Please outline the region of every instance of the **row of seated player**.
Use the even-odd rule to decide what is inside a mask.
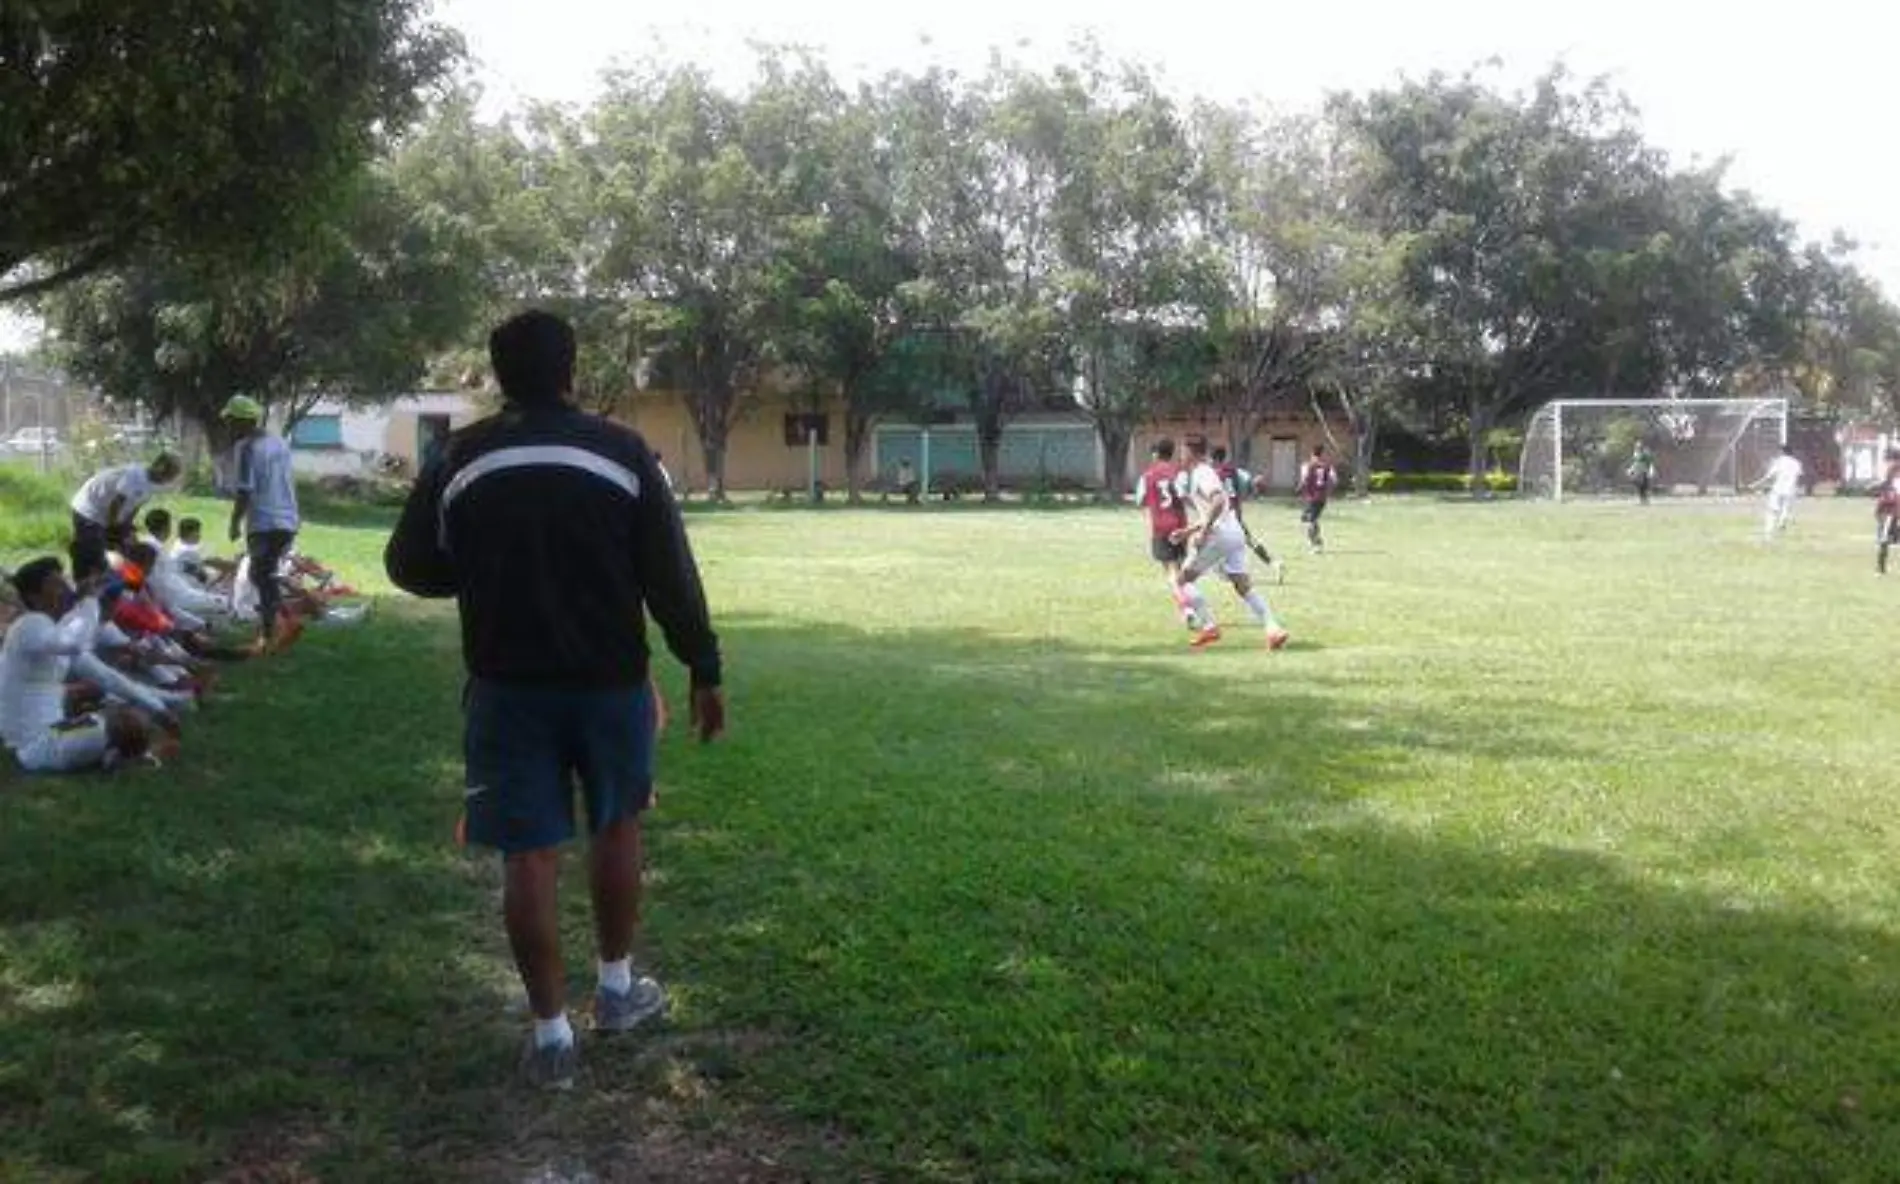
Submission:
[[[58,557],[48,556],[23,564],[6,580],[0,608],[0,738],[23,770],[34,773],[113,768],[131,761],[160,762],[181,743],[185,716],[201,708],[217,682],[220,667],[288,649],[307,623],[344,624],[362,619],[366,606],[337,603],[355,593],[307,555],[287,554],[277,575],[283,602],[276,642],[244,644],[228,636],[233,629],[251,633],[257,618],[257,595],[242,558],[234,561],[204,554],[198,521],[181,519],[173,539],[171,514],[156,508],[144,515],[145,532],[136,539],[113,538],[106,568],[73,581]]]

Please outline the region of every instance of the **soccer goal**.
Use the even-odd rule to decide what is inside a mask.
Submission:
[[[1744,399],[1614,399],[1550,401],[1536,412],[1525,434],[1520,463],[1520,494],[1561,500],[1631,492],[1639,448],[1646,447],[1654,465],[1652,487],[1657,493],[1681,495],[1733,494],[1759,478],[1788,439],[1788,398],[1748,398]]]

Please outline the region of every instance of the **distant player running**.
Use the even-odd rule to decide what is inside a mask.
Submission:
[[[1785,531],[1791,520],[1795,501],[1798,496],[1804,471],[1801,463],[1794,455],[1792,445],[1783,445],[1781,453],[1770,465],[1764,476],[1753,484],[1754,489],[1768,488],[1764,520],[1764,541],[1771,541],[1778,533]]]
[[[1190,523],[1178,536],[1194,549],[1194,555],[1177,578],[1178,584],[1189,592],[1203,623],[1192,644],[1198,649],[1219,640],[1222,634],[1212,611],[1195,586],[1200,576],[1217,566],[1264,629],[1268,649],[1281,650],[1291,638],[1274,615],[1264,595],[1255,588],[1248,572],[1246,538],[1211,459],[1206,438],[1197,436],[1188,440]]]
[[[1314,446],[1311,458],[1301,467],[1296,491],[1303,503],[1301,516],[1310,550],[1316,554],[1324,550],[1324,542],[1321,530],[1321,519],[1333,490],[1337,484],[1337,474],[1323,444]]]
[[[1199,632],[1200,623],[1193,601],[1178,579],[1187,548],[1176,536],[1187,527],[1186,502],[1186,474],[1174,460],[1176,448],[1173,439],[1163,438],[1153,449],[1153,461],[1137,480],[1135,501],[1145,512],[1150,526],[1152,558],[1163,566],[1170,595],[1189,630]]]
[[[1890,449],[1885,456],[1888,463],[1884,478],[1876,490],[1877,550],[1877,573],[1883,576],[1887,573],[1890,547],[1900,542],[1900,449]]]

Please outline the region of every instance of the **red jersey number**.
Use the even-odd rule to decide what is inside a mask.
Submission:
[[[1177,466],[1163,462],[1152,465],[1143,475],[1143,506],[1148,514],[1153,534],[1157,537],[1164,537],[1187,526],[1186,515],[1178,494],[1177,484],[1181,473]]]

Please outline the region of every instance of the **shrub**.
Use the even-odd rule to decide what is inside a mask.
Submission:
[[[1376,471],[1369,476],[1369,490],[1375,493],[1469,493],[1473,487],[1470,474],[1435,472],[1420,473]],[[1484,477],[1485,486],[1493,493],[1515,492],[1519,482],[1514,474],[1499,472],[1489,472]]]

